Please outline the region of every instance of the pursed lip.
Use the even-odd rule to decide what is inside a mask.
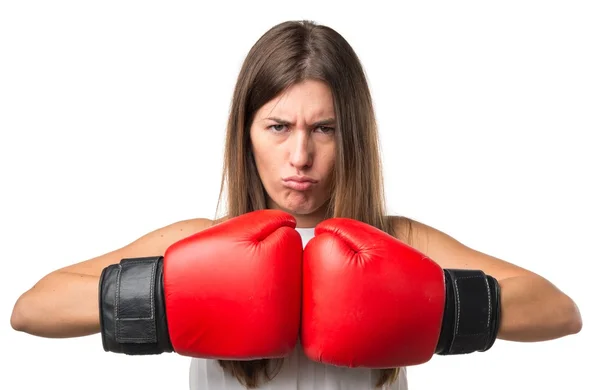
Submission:
[[[309,183],[317,183],[318,181],[309,177],[305,176],[290,176],[282,179],[285,182]]]
[[[300,191],[306,191],[313,187],[318,181],[309,177],[305,176],[291,176],[289,177],[283,178],[283,185],[288,188],[293,190]]]

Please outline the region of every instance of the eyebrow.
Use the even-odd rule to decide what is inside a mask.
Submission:
[[[335,124],[335,118],[326,118],[328,119],[321,120],[314,123],[309,126],[313,127],[328,125],[332,125]],[[289,125],[292,123],[290,122],[285,120],[277,117],[269,117],[264,119],[269,120],[271,120],[278,123],[278,124],[285,125]]]

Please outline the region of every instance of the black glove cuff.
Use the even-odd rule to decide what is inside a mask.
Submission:
[[[99,286],[100,331],[104,350],[108,352],[124,353],[130,355],[140,355],[157,354],[173,351],[168,332],[163,290],[163,257],[151,257],[124,259],[118,264],[111,265],[104,269],[100,277]]]
[[[440,337],[436,350],[437,355],[452,355],[486,351],[491,348],[496,339],[500,322],[500,289],[497,280],[481,271],[469,270],[445,269],[446,297],[446,302]]]

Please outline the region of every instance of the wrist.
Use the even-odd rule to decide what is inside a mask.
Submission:
[[[461,354],[486,351],[491,348],[497,338],[500,320],[500,288],[496,279],[483,273],[482,271],[445,269],[446,300],[440,335],[436,351],[440,355],[446,355]]]
[[[146,257],[142,258],[123,259],[119,264],[111,265],[103,270],[99,282],[100,330],[104,351],[134,355],[147,354],[159,354],[165,352],[172,352],[173,348],[169,339],[164,300],[163,287],[163,257]]]

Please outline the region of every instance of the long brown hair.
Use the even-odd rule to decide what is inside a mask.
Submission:
[[[393,235],[394,226],[391,218],[386,216],[382,174],[376,121],[368,83],[360,61],[349,43],[338,33],[329,27],[309,21],[287,21],[273,27],[261,36],[250,50],[241,68],[232,99],[226,134],[223,172],[219,201],[227,194],[225,218],[230,218],[267,207],[265,192],[257,171],[251,151],[249,132],[254,116],[258,109],[294,84],[309,79],[318,80],[327,84],[332,92],[336,121],[336,159],[334,165],[334,182],[330,199],[327,205],[327,217],[343,217],[352,218],[369,224]],[[281,367],[281,359],[270,360],[263,359],[250,361],[230,361],[220,360],[219,364],[248,388],[258,387],[262,378],[270,381]],[[381,369],[378,386],[393,382],[400,372],[396,369]]]

